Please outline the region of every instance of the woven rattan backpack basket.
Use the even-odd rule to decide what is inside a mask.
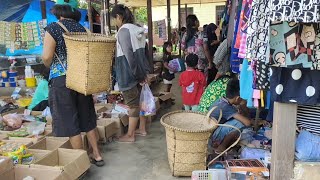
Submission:
[[[241,132],[237,128],[227,125],[222,125],[218,124],[222,116],[222,112],[220,110],[220,116],[218,122],[216,119],[210,118],[210,114],[217,108],[215,107],[209,111],[207,115],[200,113],[193,112],[189,111],[177,111],[169,113],[165,115],[161,118],[161,124],[165,127],[166,133],[167,148],[168,154],[168,159],[171,171],[173,176],[191,176],[193,171],[198,170],[206,170],[207,164],[208,146],[208,142],[209,138],[214,130],[219,126],[224,126],[233,128]],[[237,141],[226,150],[213,160],[215,160],[232,147],[237,144],[240,139],[240,136]],[[214,161],[212,161],[208,164],[210,164]]]
[[[117,39],[100,34],[92,33],[86,29],[87,31],[86,33],[80,32],[69,32],[66,28],[62,23],[58,22],[59,25],[67,32],[63,35],[65,42],[67,50],[67,63],[68,65],[66,79],[66,86],[69,88],[85,95],[88,95],[105,91],[109,90],[112,72],[112,61],[114,56],[114,52]],[[62,61],[59,59],[60,63]]]

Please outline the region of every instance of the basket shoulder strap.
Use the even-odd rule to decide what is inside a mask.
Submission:
[[[233,147],[237,145],[241,139],[241,132],[239,128],[238,130],[238,128],[231,125],[223,124],[218,124],[217,126],[223,127],[227,127],[232,128],[239,132],[239,136],[237,140],[224,151],[222,152],[212,160],[208,163],[207,167],[208,167],[215,161],[224,154],[228,151]]]
[[[55,51],[55,55],[59,62],[63,68],[66,73],[66,68],[63,64],[61,60]]]
[[[66,27],[66,26],[62,24],[62,23],[58,21],[57,23],[63,30],[64,28],[64,30],[68,35],[70,32]]]

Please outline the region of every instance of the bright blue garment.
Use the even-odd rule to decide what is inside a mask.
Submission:
[[[247,59],[244,59],[243,61],[242,68],[240,74],[240,97],[243,99],[247,100],[247,107],[253,107],[253,99],[252,101],[253,93],[253,71],[251,67],[250,68],[249,63]]]
[[[41,102],[45,100],[48,100],[49,89],[48,85],[48,81],[43,79],[44,80],[40,80],[40,82],[39,82],[33,97],[32,100],[31,104],[28,107],[29,110],[31,110],[37,105]]]
[[[316,162],[320,161],[320,136],[316,135],[313,134],[307,131],[304,130],[300,132],[296,140],[296,151],[295,155],[297,160],[301,161],[312,162]]]

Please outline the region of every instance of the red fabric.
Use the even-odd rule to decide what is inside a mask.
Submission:
[[[182,73],[180,77],[179,83],[182,88],[182,100],[184,105],[190,105],[188,106],[198,105],[201,97],[204,91],[204,89],[206,85],[206,79],[203,73],[199,71],[193,70],[188,69],[188,70]]]

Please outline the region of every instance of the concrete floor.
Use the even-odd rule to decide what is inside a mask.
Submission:
[[[170,170],[167,158],[165,131],[163,127],[160,123],[160,119],[163,114],[176,110],[180,110],[182,106],[180,94],[180,88],[175,85],[174,86],[171,91],[174,92],[176,99],[176,104],[169,107],[162,107],[157,117],[157,121],[153,121],[147,137],[138,137],[136,143],[132,144],[128,144],[113,142],[102,147],[104,158],[106,165],[101,168],[94,166],[93,165],[83,179],[88,180],[173,180],[180,179],[178,180],[191,179],[189,178],[176,178],[172,176]],[[154,92],[160,89],[161,85],[153,89]],[[177,84],[177,77],[174,84]]]

